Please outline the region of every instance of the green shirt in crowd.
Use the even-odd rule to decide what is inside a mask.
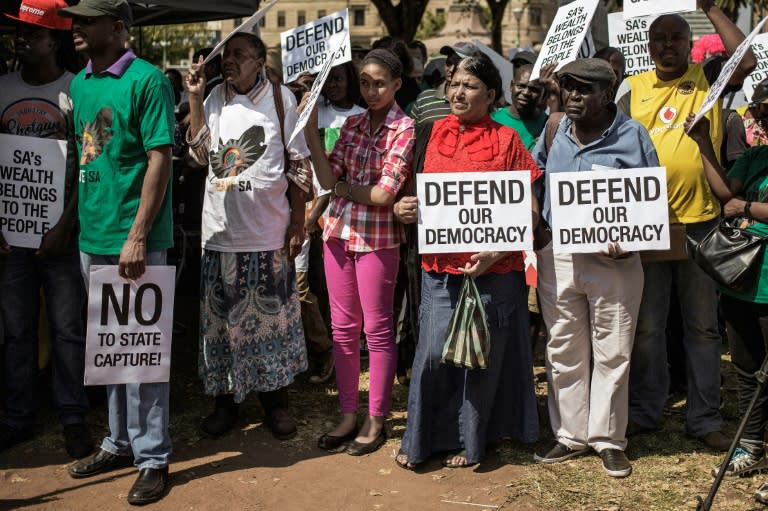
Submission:
[[[546,124],[547,115],[543,113],[538,114],[534,119],[524,120],[515,117],[510,113],[508,108],[504,107],[496,110],[491,114],[491,118],[500,124],[513,128],[519,135],[524,145],[529,152],[533,149]]]
[[[174,96],[170,83],[161,71],[151,64],[137,57],[129,50],[108,69],[100,73],[93,73],[91,63],[74,78],[71,84],[71,93],[80,162],[79,189],[80,251],[97,255],[119,255],[138,210],[142,186],[148,163],[147,151],[173,143],[174,123]],[[165,197],[146,242],[147,252],[164,250],[173,246],[170,182]]]
[[[766,169],[768,165],[768,146],[756,146],[746,150],[729,171],[728,176],[739,181],[743,184],[749,184],[749,188],[744,190],[739,194],[747,200],[754,202],[768,202],[768,173]],[[721,287],[722,292],[741,300],[756,303],[768,303],[768,258],[764,258],[760,276],[753,289],[745,293],[738,293]],[[768,236],[768,224],[755,221],[746,230],[761,236]]]

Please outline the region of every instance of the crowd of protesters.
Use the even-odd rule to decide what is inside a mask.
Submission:
[[[768,235],[767,164],[768,81],[759,84],[748,107],[724,112],[718,104],[687,134],[692,115],[701,108],[719,71],[718,62],[690,64],[691,28],[681,15],[661,15],[648,28],[648,49],[656,68],[627,78],[622,52],[609,47],[560,67],[548,65],[531,81],[536,54],[523,50],[514,55],[512,82],[506,85],[492,60],[470,42],[446,46],[430,61],[424,44],[385,37],[369,48],[353,47],[353,61],[332,68],[304,131],[291,139],[300,112],[307,107],[313,75],[282,85],[279,70],[267,65],[268,50],[257,34],[236,32],[219,55],[203,64],[211,49],[199,50],[185,76],[173,69],[163,72],[125,48],[133,11],[125,0],[24,0],[15,21],[18,69],[0,77],[0,133],[67,140],[63,213],[35,249],[10,246],[0,232],[0,275],[3,381],[0,453],[33,437],[37,398],[39,310],[44,297],[50,333],[52,392],[74,478],[85,478],[133,464],[140,471],[127,500],[136,506],[161,499],[166,492],[171,446],[168,382],[107,385],[109,432],[96,450],[87,423],[88,402],[83,384],[85,341],[84,311],[91,265],[116,265],[121,278],[140,279],[149,265],[163,265],[174,242],[170,190],[174,157],[204,176],[202,195],[198,373],[214,407],[199,427],[207,436],[222,436],[237,426],[240,403],[255,392],[264,410],[265,424],[279,440],[297,435],[287,388],[306,370],[310,384],[326,384],[335,372],[341,418],[317,440],[318,448],[360,457],[385,444],[394,378],[409,385],[406,427],[395,463],[408,471],[437,455],[445,467],[461,469],[483,461],[488,443],[507,437],[528,444],[539,440],[539,420],[534,389],[532,347],[541,330],[545,335],[549,422],[555,440],[547,450],[531,454],[538,463],[556,463],[595,451],[607,475],[626,478],[633,470],[626,453],[628,435],[658,433],[671,381],[665,328],[673,292],[679,301],[687,383],[686,432],[713,450],[726,451],[731,441],[722,431],[720,357],[722,338],[717,317],[724,318],[738,383],[739,410],[744,413],[757,385],[755,373],[768,353],[768,261],[751,290],[738,293],[718,286],[690,258],[647,259],[610,242],[598,254],[553,253],[551,191],[544,184],[547,173],[666,166],[670,222],[690,240],[699,241],[724,217],[738,217],[755,232]],[[537,286],[526,287],[523,252],[419,254],[414,242],[419,209],[414,183],[417,173],[518,171],[529,170],[538,272]],[[473,277],[484,303],[490,337],[489,368],[471,370],[441,363],[442,350],[464,278]],[[725,471],[743,477],[768,468],[763,438],[768,424],[768,397],[762,396]],[[730,55],[746,37],[711,0],[699,3]],[[748,50],[727,86],[738,89],[757,63]],[[359,418],[361,359],[366,356],[369,374],[367,409]],[[757,499],[768,504],[768,482],[757,490]]]

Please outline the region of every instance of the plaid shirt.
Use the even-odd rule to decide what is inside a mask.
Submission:
[[[370,135],[370,116],[368,111],[348,118],[341,130],[341,135],[329,157],[331,168],[336,177],[352,184],[364,186],[374,185],[395,197],[410,176],[414,139],[413,122],[395,102],[382,123],[374,133]],[[395,220],[391,206],[371,206],[351,201],[344,197],[333,196],[330,206],[328,218],[324,230],[324,239],[340,237],[344,224],[344,214],[347,204],[351,207],[348,250],[352,252],[368,252],[380,249],[396,247],[404,241],[403,226]]]

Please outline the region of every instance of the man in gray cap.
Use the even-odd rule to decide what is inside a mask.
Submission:
[[[79,201],[81,268],[87,285],[91,265],[117,265],[120,277],[132,280],[140,279],[148,265],[165,265],[165,251],[173,245],[170,197],[165,193],[170,180],[174,124],[174,97],[170,83],[160,70],[125,48],[129,27],[133,20],[131,10],[125,0],[81,0],[80,4],[59,10],[61,15],[72,18],[73,38],[76,49],[87,54],[90,59],[86,67],[72,81],[71,92],[74,108],[74,125],[78,133],[80,162]],[[166,488],[171,442],[168,430],[169,412],[169,383],[134,383],[107,386],[110,431],[97,453],[80,461],[68,469],[73,478],[91,477],[133,463],[139,468],[139,477],[128,493],[127,502],[134,505],[146,504],[161,499]]]
[[[538,252],[539,295],[542,314],[550,334],[546,355],[546,366],[549,386],[548,401],[550,420],[556,441],[548,451],[534,456],[535,460],[544,463],[554,463],[587,453],[591,447],[600,454],[604,470],[612,477],[627,477],[633,470],[625,454],[628,416],[629,366],[643,280],[642,268],[638,254],[625,252],[617,243],[610,242],[602,252],[589,254],[553,254],[551,242]],[[615,75],[608,62],[597,59],[576,59],[558,72],[566,116],[558,124],[553,136],[540,138],[533,152],[536,163],[547,173],[591,171],[595,165],[614,168],[638,168],[659,166],[656,152],[646,129],[619,111],[611,100]],[[553,227],[551,190],[546,188],[542,217]]]

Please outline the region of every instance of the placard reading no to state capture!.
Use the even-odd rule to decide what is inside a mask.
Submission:
[[[531,250],[533,242],[532,228],[530,171],[520,171],[435,173],[417,174],[419,252],[423,254],[436,253],[460,253],[490,251]]]
[[[0,134],[0,146],[4,148],[0,153],[0,231],[11,246],[30,248],[38,248],[43,235],[58,222],[63,211],[66,161],[66,141],[55,140],[5,134]]]
[[[175,268],[171,266],[148,266],[143,276],[135,281],[123,279],[118,275],[118,266],[91,266],[89,281],[89,295],[86,346],[85,385],[168,382],[170,374]]]
[[[669,229],[666,172],[664,167],[652,168],[596,170],[579,172],[556,172],[548,174],[548,186],[551,202],[553,249],[554,253],[595,253],[607,250],[608,243],[618,243],[622,249],[630,251],[643,250],[664,250],[669,248]]]

